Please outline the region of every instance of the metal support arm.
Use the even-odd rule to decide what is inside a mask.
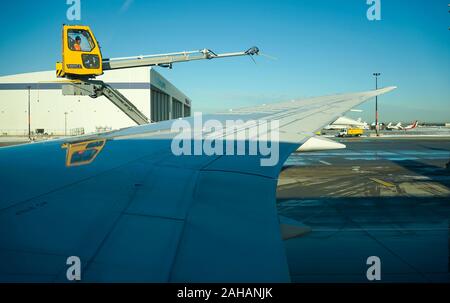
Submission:
[[[147,124],[150,122],[148,118],[130,101],[123,95],[117,90],[102,81],[95,80],[91,80],[82,81],[63,85],[62,89],[63,95],[70,95],[74,96],[79,95],[86,95],[92,98],[96,98],[100,96],[105,96],[109,100],[115,105],[138,125]]]
[[[158,66],[171,68],[173,63],[192,61],[199,60],[231,57],[242,56],[251,56],[259,54],[259,49],[256,47],[252,47],[246,51],[229,53],[217,54],[210,50],[206,49],[195,51],[182,52],[154,55],[141,56],[105,59],[103,61],[103,70],[109,70],[148,66]]]

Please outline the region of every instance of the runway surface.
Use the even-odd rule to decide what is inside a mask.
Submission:
[[[450,282],[449,248],[450,192],[450,171],[444,167],[450,160],[450,138],[427,138],[395,139],[362,138],[341,140],[348,147],[344,150],[312,153],[292,154],[280,176],[277,194],[279,213],[311,227],[311,231],[303,236],[285,241],[292,282],[367,282],[366,272],[369,267],[366,263],[368,256],[378,256],[381,261],[381,282]]]

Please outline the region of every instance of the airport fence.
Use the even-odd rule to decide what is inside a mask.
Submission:
[[[74,128],[69,130],[59,129],[35,129],[31,131],[31,135],[34,136],[76,136],[85,134],[84,128]],[[11,137],[29,137],[28,129],[0,129],[0,136]]]

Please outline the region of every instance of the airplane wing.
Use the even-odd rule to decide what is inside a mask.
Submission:
[[[289,273],[276,210],[275,197],[278,175],[287,157],[318,130],[357,105],[375,96],[391,91],[394,86],[374,91],[320,97],[241,109],[202,117],[223,122],[240,119],[252,130],[262,119],[279,122],[277,129],[269,131],[270,135],[276,130],[279,135],[279,161],[274,166],[261,166],[262,155],[174,155],[171,144],[177,133],[171,130],[172,121],[134,127],[103,134],[35,143],[12,147],[0,148],[0,281],[66,281],[67,260],[68,256],[78,256],[81,261],[81,281],[125,282],[289,282]],[[191,144],[219,135],[210,132],[192,140]],[[226,129],[226,136],[241,133],[242,129]],[[193,117],[179,120],[192,123]]]

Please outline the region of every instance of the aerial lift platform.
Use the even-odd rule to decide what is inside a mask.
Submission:
[[[241,56],[251,56],[259,54],[259,49],[254,47],[242,52],[217,54],[208,49],[194,51],[180,52],[164,54],[106,59],[102,58],[100,47],[90,27],[78,25],[63,25],[62,34],[62,62],[56,62],[56,75],[60,78],[66,78],[67,82],[62,87],[62,91],[63,95],[85,95],[95,98],[100,96],[104,96],[108,99],[136,123],[140,125],[152,122],[131,102],[117,90],[100,80],[93,80],[98,76],[103,75],[104,71],[147,66],[157,66],[171,68],[173,63],[184,62],[198,60],[205,60]]]

